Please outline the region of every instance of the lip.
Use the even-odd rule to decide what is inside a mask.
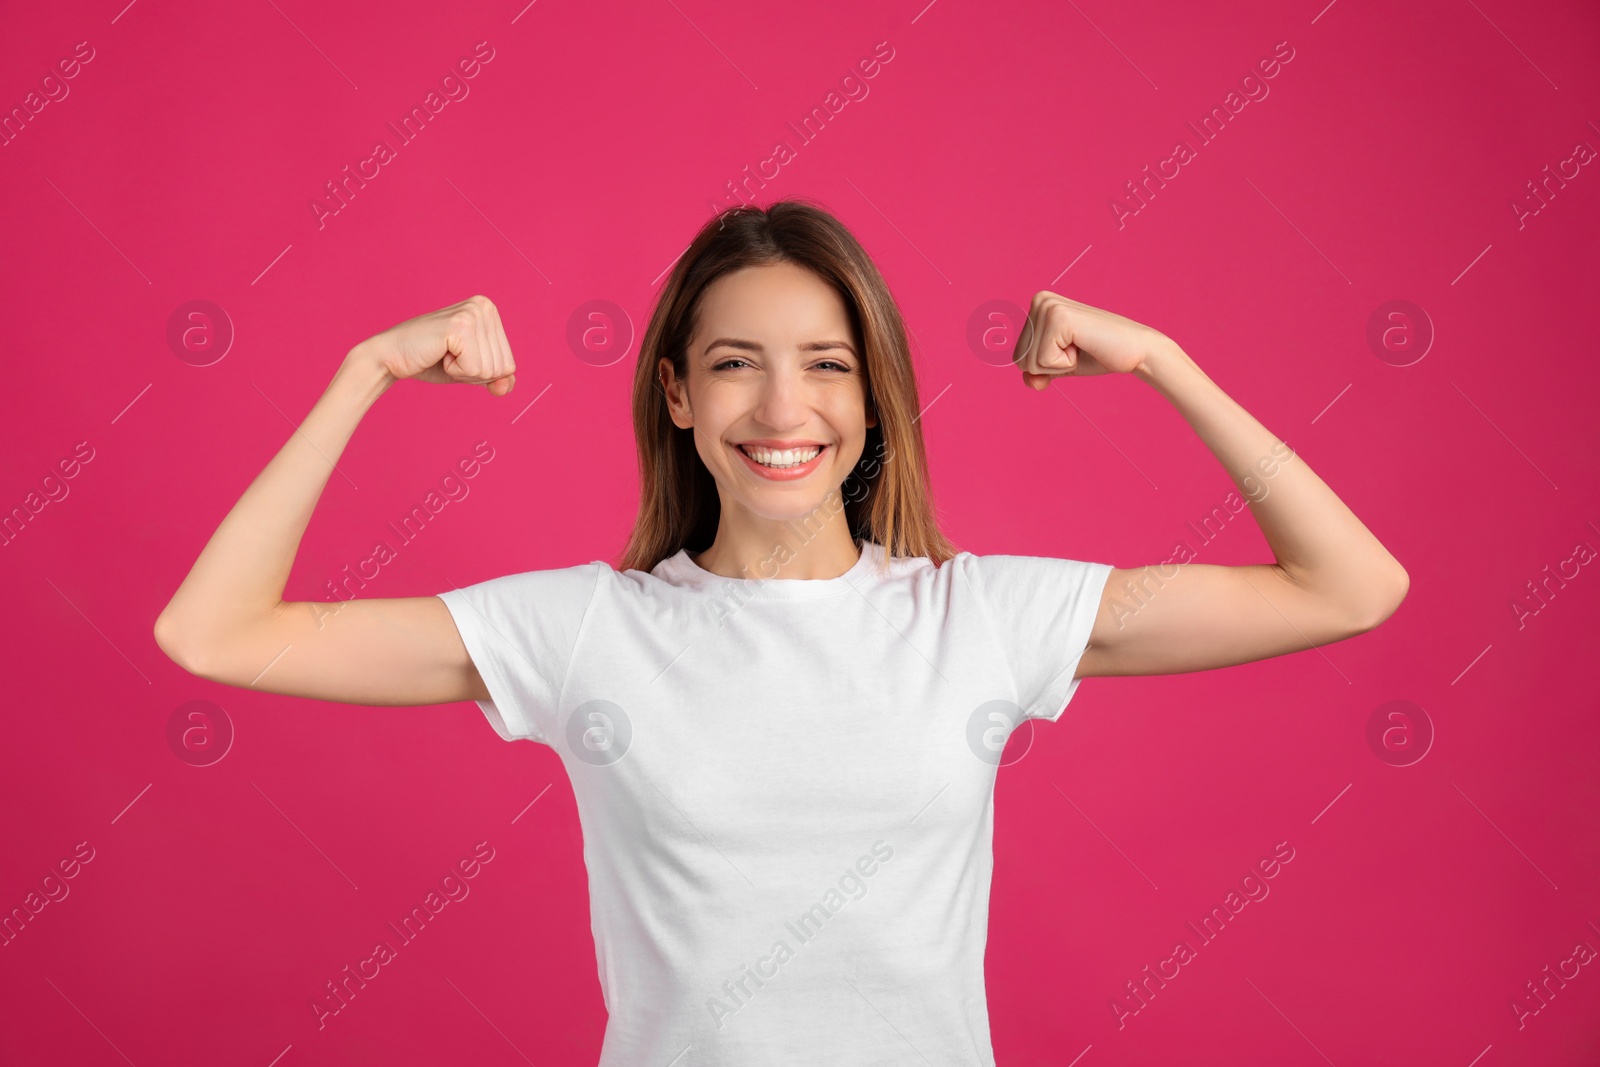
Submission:
[[[804,478],[818,468],[825,457],[829,455],[830,446],[816,441],[799,444],[792,444],[783,447],[819,447],[819,452],[813,459],[799,466],[781,469],[768,468],[758,463],[736,445],[732,447],[750,470],[766,479],[776,481],[789,481]],[[741,443],[775,448],[779,446],[769,445],[764,441],[741,442]]]
[[[755,446],[778,450],[809,447],[824,447],[824,442],[806,439],[748,439],[737,443],[736,445]]]

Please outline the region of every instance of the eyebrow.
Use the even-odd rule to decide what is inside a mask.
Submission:
[[[759,353],[764,352],[764,346],[755,340],[723,337],[714,340],[707,345],[704,351],[708,353],[717,347],[727,347]],[[846,342],[835,340],[822,340],[804,343],[799,346],[800,350],[805,352],[843,349],[860,358],[853,346]]]

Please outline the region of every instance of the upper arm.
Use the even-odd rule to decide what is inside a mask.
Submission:
[[[332,603],[288,601],[257,622],[227,635],[173,635],[158,621],[157,640],[167,654],[190,672],[211,680],[261,691],[351,704],[397,706],[426,705],[487,698],[488,693],[446,605],[436,596],[360,599]]]
[[[1405,592],[1404,575],[1346,587],[1338,597],[1306,587],[1277,564],[1242,565],[1179,564],[1113,570],[1104,588],[1092,631],[1077,673],[1083,676],[1143,675],[1190,672],[1240,664],[1336,642],[1372,629],[1396,609]]]

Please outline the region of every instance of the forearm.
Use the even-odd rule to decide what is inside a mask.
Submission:
[[[300,543],[316,503],[361,418],[393,380],[375,362],[361,357],[360,349],[351,351],[305,419],[223,519],[158,620],[157,635],[164,647],[216,640],[264,618],[278,608]]]
[[[1247,501],[1286,578],[1342,604],[1359,613],[1396,602],[1405,592],[1406,580],[1402,566],[1338,497],[1292,450],[1218,387],[1182,349],[1174,345],[1151,354],[1135,373],[1172,403],[1226,470]]]

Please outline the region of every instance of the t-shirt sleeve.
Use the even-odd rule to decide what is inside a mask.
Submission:
[[[1111,564],[1035,556],[1009,555],[978,555],[964,553],[956,557],[983,608],[1016,686],[1016,699],[1024,717],[1058,721],[1082,679],[1073,677],[1092,632],[1103,590],[1113,568]]]
[[[559,703],[580,630],[596,593],[603,561],[573,567],[530,571],[504,576],[437,594],[449,609],[466,648],[485,683],[491,699],[476,701],[493,728],[503,740],[528,739],[553,746],[558,735]]]

